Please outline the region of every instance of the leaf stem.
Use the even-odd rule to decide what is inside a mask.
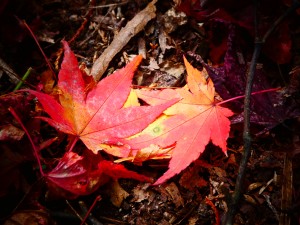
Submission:
[[[79,139],[79,138],[80,137],[76,136],[70,141],[71,143],[71,145],[68,151],[69,152],[71,152],[75,146],[75,145]]]
[[[274,88],[263,90],[258,91],[254,92],[251,93],[251,96],[260,94],[265,93],[277,91],[283,89],[280,87],[276,88]],[[232,98],[227,99],[216,104],[217,105],[221,105],[225,103],[230,102],[235,100],[240,99],[245,97],[245,95],[239,95],[241,96],[237,96]]]
[[[20,125],[26,134],[31,144],[33,149],[33,153],[38,163],[39,169],[42,176],[44,176],[44,172],[43,172],[41,163],[38,152],[38,149],[34,143],[28,131],[17,114],[12,107],[7,108]]]
[[[30,33],[36,43],[42,54],[49,68],[52,73],[54,79],[56,79],[56,75],[52,66],[49,60],[41,47],[36,37],[31,29],[28,25],[24,19],[23,23],[24,25]]]

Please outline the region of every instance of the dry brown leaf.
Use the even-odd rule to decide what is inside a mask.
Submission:
[[[111,185],[110,198],[112,204],[117,207],[120,207],[124,199],[126,199],[129,195],[120,185],[117,180],[115,181],[113,181]]]
[[[1,127],[0,128],[0,140],[21,140],[25,133],[24,131],[10,124],[8,124]]]
[[[5,221],[4,225],[14,225],[18,224],[31,225],[49,225],[54,224],[49,215],[45,211],[37,210],[22,210],[24,211],[19,211],[14,213],[10,218]]]
[[[177,208],[180,206],[184,206],[184,201],[182,197],[178,188],[174,182],[170,183],[167,187],[166,185],[165,189],[171,197],[173,201],[173,202]]]
[[[208,183],[204,178],[199,175],[200,167],[201,166],[196,165],[186,169],[182,175],[179,181],[179,184],[186,189],[192,191],[196,188],[200,188],[204,187],[208,185]]]
[[[148,200],[150,204],[155,197],[155,193],[152,190],[148,189],[149,185],[150,184],[139,184],[141,185],[137,185],[133,190],[133,198],[131,202],[135,202],[137,203],[141,202],[145,200]]]

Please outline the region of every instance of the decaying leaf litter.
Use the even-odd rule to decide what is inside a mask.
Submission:
[[[112,54],[107,73],[123,66],[139,53],[145,57],[134,78],[134,84],[139,86],[162,87],[183,87],[185,83],[185,75],[182,56],[191,51],[201,56],[208,64],[202,64],[193,57],[187,59],[200,70],[204,65],[215,85],[217,93],[224,99],[228,99],[220,87],[225,86],[233,97],[243,94],[243,84],[240,80],[253,50],[251,37],[252,33],[248,34],[242,29],[251,29],[248,22],[252,20],[252,15],[245,13],[249,20],[242,20],[233,9],[239,8],[246,13],[252,5],[207,5],[197,14],[200,4],[191,9],[188,1],[184,1],[179,8],[192,17],[187,18],[170,4],[159,2],[150,4],[151,12],[157,15],[149,22],[140,16],[141,23],[144,27],[140,33],[134,34],[127,44],[118,42],[120,50]],[[227,157],[217,148],[209,144],[200,158],[184,171],[161,186],[150,186],[142,183],[138,184],[129,180],[121,180],[120,185],[129,194],[126,198],[119,188],[114,188],[115,182],[105,184],[95,193],[69,202],[64,199],[56,200],[65,203],[58,205],[53,203],[55,198],[49,193],[43,196],[42,201],[52,215],[58,210],[64,210],[66,215],[72,217],[73,213],[69,213],[70,208],[77,208],[82,199],[87,205],[91,205],[97,194],[101,194],[102,199],[92,211],[95,218],[103,223],[158,224],[215,224],[217,218],[215,211],[206,200],[207,196],[216,207],[221,219],[228,207],[227,194],[233,190],[238,164],[242,151],[241,130],[240,123],[232,125],[228,145]],[[285,59],[289,58],[289,44],[284,45],[276,44],[277,53],[270,54],[267,46],[261,62],[263,73],[268,74],[267,81],[261,81],[260,85],[265,88],[281,86],[285,89],[278,93],[267,93],[268,100],[276,102],[271,110],[272,120],[266,120],[260,108],[261,95],[256,95],[252,106],[254,110],[259,110],[258,116],[254,117],[253,122],[263,122],[252,126],[254,135],[269,127],[267,131],[254,139],[252,156],[248,164],[248,169],[244,190],[245,196],[241,201],[241,206],[236,218],[238,224],[252,223],[273,224],[280,220],[282,224],[287,224],[288,220],[297,221],[297,183],[294,179],[295,196],[293,200],[289,196],[293,183],[282,177],[291,177],[291,171],[297,177],[297,163],[293,162],[294,170],[288,169],[292,158],[285,155],[297,157],[297,125],[293,119],[297,116],[297,56],[278,68],[275,63],[282,63],[281,55],[285,54]],[[78,47],[71,46],[80,62],[80,66],[88,73],[93,64],[93,58],[97,58],[117,36],[118,30],[126,24],[147,6],[146,2],[126,3],[111,5],[115,9],[97,8],[97,2],[92,7],[105,18],[111,18],[107,24],[101,22],[95,23],[92,15],[88,28],[83,29],[75,41]],[[18,210],[27,209],[35,210],[40,209],[31,203],[34,195],[29,191],[34,177],[28,180],[20,171],[21,165],[31,169],[34,162],[29,143],[19,126],[5,109],[2,113],[4,132],[12,132],[11,127],[19,129],[21,133],[8,143],[5,135],[2,145],[5,150],[3,154],[11,163],[2,164],[3,168],[11,173],[3,173],[3,179],[14,177],[12,181],[3,187],[2,193],[3,199],[14,199],[19,202],[16,194],[6,194],[9,187],[13,187],[17,190],[27,194],[28,200],[22,202]],[[34,142],[40,146],[43,162],[48,169],[54,168],[66,149],[67,137],[35,119],[36,116],[46,116],[40,109],[36,109],[31,96],[14,94],[1,98],[1,103],[5,108],[16,105],[19,109],[21,118],[32,135]],[[53,51],[60,47],[60,41],[63,37],[68,40],[77,32],[73,27],[68,35],[52,18],[52,26],[41,29],[48,37],[47,41],[37,34],[41,42]],[[59,18],[68,13],[69,17],[64,16],[65,26],[80,27],[83,19],[78,17],[84,11],[90,10],[85,3],[70,7],[71,11],[61,11],[69,2],[59,5],[44,4],[45,8],[56,9]],[[126,162],[127,167],[153,178],[157,178],[167,169],[168,161],[152,160],[144,162],[142,166]],[[276,32],[286,32],[285,36],[273,43],[287,43],[291,40],[297,42],[297,34],[283,28]],[[211,71],[222,74],[223,55],[225,55],[225,75],[240,74],[235,78],[227,79],[219,75],[215,79]],[[239,122],[241,103],[232,101],[227,106],[237,114],[235,122]],[[236,28],[237,46],[231,47],[229,37],[233,37],[232,28],[227,28],[228,23]],[[32,78],[26,81],[37,86],[40,82],[35,78],[41,74],[36,67]],[[238,94],[234,94],[234,87],[230,87],[230,79],[242,88]],[[295,26],[298,16],[294,14],[288,26]],[[44,87],[52,83],[52,77],[43,78]],[[33,193],[46,194],[39,189],[44,184],[38,184]],[[79,144],[75,150],[81,155],[85,148]],[[112,161],[111,155],[103,154],[104,159]],[[273,15],[261,10],[272,21]],[[32,219],[37,215],[33,212],[26,215]],[[292,209],[290,214],[284,212],[289,205]],[[54,30],[59,30],[61,34],[48,33]],[[4,75],[1,79],[12,86]],[[49,145],[46,140],[57,139]],[[9,89],[0,90],[5,94],[9,93]],[[174,146],[168,146],[167,153],[171,151]],[[196,20],[205,22],[201,27]],[[76,210],[82,215],[84,208]],[[298,45],[292,45],[291,50],[295,50]],[[51,37],[57,44],[50,44]],[[24,104],[20,105],[12,103],[20,101]],[[13,169],[8,169],[7,165],[14,165]],[[286,191],[281,193],[283,183]],[[280,9],[273,16],[280,15]],[[39,62],[43,64],[41,59],[29,65]],[[220,9],[212,14],[216,8]],[[281,106],[287,104],[289,108]],[[12,141],[15,146],[12,150]],[[261,30],[267,29],[262,26]]]

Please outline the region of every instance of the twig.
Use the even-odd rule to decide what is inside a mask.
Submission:
[[[125,27],[120,30],[120,31],[115,37],[112,42],[105,50],[102,54],[95,62],[91,70],[91,74],[97,82],[98,82],[108,67],[110,62],[115,55],[120,52],[120,51],[130,40],[134,36],[142,30],[150,20],[156,17],[156,12],[155,14],[156,9],[155,4],[158,0],[154,0],[149,3],[147,7],[138,13],[132,20],[127,23]]]
[[[250,154],[251,141],[250,128],[250,99],[252,88],[253,80],[255,72],[256,67],[256,63],[260,53],[262,45],[261,43],[256,43],[255,48],[251,62],[249,73],[247,74],[247,78],[245,94],[244,105],[244,130],[243,134],[244,146],[244,151],[241,160],[237,177],[235,186],[235,190],[232,197],[231,201],[229,204],[229,211],[228,209],[225,225],[233,225],[233,218],[236,212],[237,206],[241,196],[241,192],[242,186],[244,179],[246,167]]]
[[[91,6],[89,8],[97,9],[100,8],[105,8],[117,6],[127,4],[128,2],[129,1],[125,1],[123,2],[118,3],[104,4],[106,5]]]
[[[84,19],[84,20],[81,25],[77,30],[73,36],[69,41],[68,39],[68,43],[70,44],[78,37],[85,27],[88,21],[92,15],[92,11],[93,11],[91,7],[92,6],[95,4],[95,0],[91,0],[90,3],[91,6],[90,6],[86,16]]]
[[[81,225],[83,225],[88,218],[90,216],[93,221],[93,224],[98,225],[102,225],[102,223],[101,223],[94,218],[91,214],[92,209],[95,207],[96,203],[100,201],[101,200],[101,196],[99,194],[94,200],[94,201],[88,210],[86,210],[86,207],[85,207],[83,202],[80,201],[79,203],[82,209],[84,208],[85,213],[85,217],[83,219],[81,223]]]
[[[89,21],[92,15],[93,10],[89,6],[89,9],[81,25],[76,31],[74,35],[68,40],[67,40],[69,44],[73,43],[78,37],[82,32],[86,26],[88,21]],[[59,67],[59,63],[63,52],[63,48],[61,47],[56,53],[56,59],[54,63],[56,69],[60,68]],[[95,4],[95,0],[91,0],[89,4],[92,6]]]
[[[35,35],[31,29],[28,25],[24,19],[23,23],[24,25],[30,33],[32,37],[36,43],[42,54],[50,70],[51,71],[54,78],[56,77],[56,75],[52,66],[49,60],[41,47]]]
[[[287,152],[285,155],[284,161],[283,174],[282,190],[281,199],[281,212],[279,218],[279,225],[289,225],[291,221],[290,215],[289,215],[288,211],[291,207],[292,200],[293,180],[293,157],[291,153]]]
[[[82,216],[78,213],[72,205],[67,199],[66,202],[67,204],[74,213],[80,220],[80,221],[84,221],[83,220]]]
[[[296,9],[300,7],[300,2],[294,1],[292,6],[283,14],[279,17],[265,34],[261,40],[256,42],[254,51],[249,70],[247,77],[244,104],[244,129],[243,133],[244,147],[244,152],[241,160],[237,178],[234,192],[229,205],[230,206],[226,216],[225,223],[227,225],[232,225],[233,223],[234,216],[237,210],[237,206],[241,196],[242,190],[242,186],[244,179],[245,175],[246,167],[250,154],[251,143],[250,126],[250,99],[257,61],[261,51],[263,45],[267,39],[270,35],[280,23],[283,19]],[[257,41],[258,39],[256,36],[255,38]]]
[[[261,44],[264,44],[267,39],[270,35],[275,29],[283,20],[286,17],[291,13],[296,10],[296,9],[300,7],[300,2],[298,1],[294,1],[292,6],[285,11],[273,24],[265,34],[262,39]]]

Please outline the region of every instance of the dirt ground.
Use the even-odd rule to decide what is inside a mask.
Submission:
[[[221,224],[230,204],[229,196],[233,193],[243,150],[243,123],[237,119],[232,124],[228,145],[227,157],[217,146],[209,144],[203,154],[185,170],[162,185],[157,186],[128,179],[121,179],[117,182],[111,181],[100,187],[95,193],[73,199],[52,195],[48,190],[43,179],[39,179],[37,166],[33,158],[28,140],[13,141],[0,140],[1,155],[0,176],[2,185],[0,193],[1,223],[6,224],[80,224],[87,211],[98,197],[86,224],[103,224],[172,225]],[[62,58],[61,40],[68,40],[81,66],[89,73],[97,58],[101,56],[116,38],[121,29],[151,2],[144,0],[117,1],[55,0],[36,1],[32,0],[5,0],[0,3],[0,93],[4,96],[12,92],[20,78],[29,68],[33,70],[22,87],[34,88],[46,79],[46,84],[51,83],[45,74],[49,72],[49,68],[41,52],[23,22],[28,24],[40,44],[57,75]],[[111,51],[104,56],[107,68],[101,68],[101,79],[124,65],[137,54],[142,54],[144,59],[134,78],[134,84],[138,86],[167,87],[182,87],[185,83],[185,73],[182,56],[187,55],[194,66],[200,69],[204,67],[195,57],[189,56],[187,52],[192,52],[202,57],[209,65],[222,66],[229,43],[227,27],[236,26],[239,33],[239,39],[247,48],[237,50],[245,53],[246,64],[250,62],[254,46],[253,36],[248,32],[246,25],[229,19],[231,24],[225,21],[223,13],[218,21],[213,23],[208,19],[202,21],[193,14],[189,16],[178,10],[178,1],[159,1],[155,4],[156,10],[152,19],[144,15],[139,18],[134,26],[141,25],[141,31],[135,34],[135,29],[126,28],[130,34],[134,33],[127,43],[121,42],[128,37],[122,37],[115,47],[115,52]],[[290,114],[280,110],[280,122],[273,122],[266,125],[255,123],[251,124],[252,142],[251,153],[242,190],[243,194],[235,218],[234,224],[295,225],[300,223],[300,169],[299,114]],[[260,62],[265,69],[273,87],[286,87],[295,86],[293,96],[299,101],[299,92],[297,79],[292,80],[290,76],[299,77],[300,15],[296,13],[289,17],[290,33],[292,44],[289,50],[292,54],[288,60],[269,52],[268,44]],[[168,160],[149,160],[140,165],[124,163],[127,168],[156,179],[162,175],[168,166]],[[59,141],[50,146],[42,155],[46,158],[56,158],[63,154],[66,138],[58,137]],[[27,105],[24,117],[30,117],[35,108],[34,99],[16,98],[14,104]],[[46,125],[41,125],[39,134],[45,140],[58,135],[54,129]],[[1,127],[10,118],[4,108],[11,104],[4,101],[1,104]],[[242,11],[246,7],[239,3],[232,12]],[[214,3],[216,8],[227,8],[219,1],[209,1]],[[268,21],[273,19],[266,12],[263,22],[268,26]],[[276,1],[275,10],[283,5],[282,1]],[[245,91],[241,89],[236,95],[241,95]],[[207,1],[184,1],[197,3]],[[234,5],[233,1],[228,1],[228,5]],[[274,58],[268,58],[268,54],[273,54]],[[103,153],[103,157],[113,158]],[[284,3],[285,10],[289,5]]]

